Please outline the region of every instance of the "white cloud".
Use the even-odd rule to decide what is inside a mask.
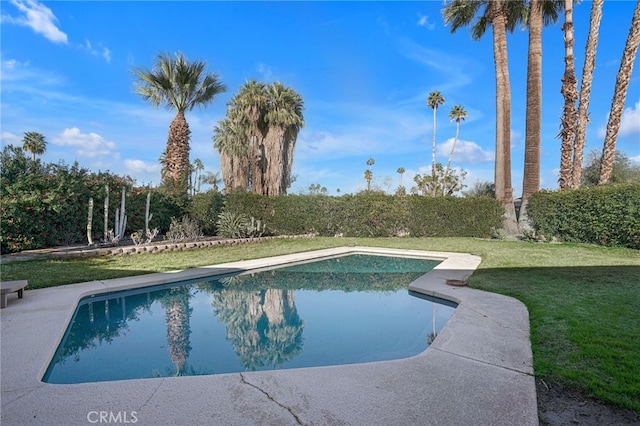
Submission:
[[[94,56],[102,56],[108,64],[111,60],[111,52],[109,48],[103,47],[101,43],[98,43],[97,47],[94,47],[91,42],[87,39],[85,39],[85,43],[78,46],[82,49]]]
[[[640,101],[633,106],[624,109],[621,119],[621,123],[619,131],[620,135],[624,136],[637,133],[640,133]]]
[[[630,161],[634,163],[640,164],[640,155],[636,156],[634,156],[629,158]]]
[[[6,15],[2,15],[2,22],[29,27],[35,32],[42,35],[51,41],[57,43],[67,43],[67,35],[56,26],[57,19],[50,9],[34,0],[11,0],[11,3],[19,9],[24,15],[17,17]]]
[[[13,133],[4,131],[0,135],[0,141],[1,139],[3,145],[7,145],[12,144],[16,146],[17,146],[21,145],[22,139],[21,137],[14,134]]]
[[[459,139],[456,144],[453,160],[457,162],[471,163],[474,164],[492,162],[495,160],[495,153],[492,151],[486,151],[476,143]],[[438,155],[448,158],[452,148],[454,140],[454,138],[449,138],[446,142],[437,145],[436,150]]]
[[[429,16],[420,14],[418,14],[419,18],[418,23],[417,23],[419,26],[427,28],[429,30],[431,30],[435,28],[435,23],[429,20]]]
[[[113,155],[113,152],[116,148],[116,144],[106,140],[101,136],[95,133],[81,133],[79,129],[75,127],[65,129],[60,136],[54,138],[52,144],[60,146],[66,146],[74,148],[78,156],[90,158],[94,158]]]
[[[155,174],[159,173],[160,169],[160,165],[157,163],[147,163],[141,160],[126,159],[124,161],[124,165],[127,172],[133,175],[146,174]]]
[[[626,136],[637,133],[640,133],[640,100],[634,106],[625,108],[622,113],[620,126],[619,129],[619,136]],[[608,114],[604,124],[598,129],[598,137],[604,139],[606,135],[606,128],[608,121],[609,114]]]

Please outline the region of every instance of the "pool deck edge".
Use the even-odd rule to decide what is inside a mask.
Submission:
[[[364,247],[336,248],[121,279],[98,281],[46,289],[25,291],[24,299],[9,301],[8,307],[0,311],[1,339],[0,353],[1,423],[6,425],[29,424],[95,424],[103,414],[113,423],[133,423],[143,425],[204,424],[237,425],[268,424],[426,425],[461,424],[488,425],[538,425],[537,407],[527,308],[513,298],[465,287],[454,287],[446,284],[446,279],[465,279],[479,266],[481,258],[470,254]],[[411,358],[363,364],[203,376],[180,377],[64,385],[46,384],[40,380],[79,299],[90,294],[148,286],[178,280],[193,279],[240,270],[253,270],[353,252],[423,257],[443,260],[436,268],[412,282],[408,289],[457,302],[459,306],[429,349]]]

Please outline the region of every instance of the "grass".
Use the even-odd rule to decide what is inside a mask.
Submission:
[[[0,264],[2,280],[29,279],[29,288],[41,288],[80,282],[181,269],[346,245],[356,245],[471,253],[482,256],[482,263],[468,282],[471,287],[508,295],[521,300],[529,309],[535,374],[546,381],[555,381],[582,391],[603,401],[640,412],[640,251],[575,244],[548,244],[513,241],[494,241],[466,238],[414,239],[315,238],[311,239],[277,240],[246,245],[227,246],[189,251],[61,260],[45,259]]]

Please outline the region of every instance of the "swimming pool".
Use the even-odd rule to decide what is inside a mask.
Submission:
[[[249,371],[347,364],[405,358],[423,352],[452,314],[456,304],[406,290],[410,283],[436,266],[440,262],[418,258],[352,254],[267,270],[137,289],[84,298],[79,304],[42,381],[52,383],[75,383],[186,375],[205,375]]]

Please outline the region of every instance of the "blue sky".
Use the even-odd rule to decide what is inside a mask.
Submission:
[[[218,73],[228,89],[205,109],[196,109],[186,114],[192,132],[191,159],[200,158],[209,172],[220,171],[219,157],[212,144],[213,127],[225,116],[227,102],[247,80],[255,79],[267,83],[280,81],[303,95],[305,124],[296,143],[293,171],[297,178],[289,193],[298,193],[319,182],[331,194],[356,192],[367,187],[363,177],[368,158],[375,158],[373,185],[391,192],[398,186],[398,167],[406,168],[402,183],[410,188],[414,174],[430,170],[433,112],[424,104],[431,91],[439,90],[447,102],[437,110],[437,160],[446,163],[456,128],[447,116],[454,105],[462,105],[469,114],[462,124],[452,166],[468,171],[465,184],[493,180],[495,133],[495,85],[491,33],[474,42],[465,28],[452,35],[441,18],[442,1],[372,2],[228,2],[200,1],[124,2],[1,0],[1,144],[21,145],[25,131],[43,133],[48,143],[43,161],[74,163],[90,169],[130,175],[140,184],[159,184],[160,168],[158,159],[164,149],[174,111],[154,108],[134,93],[134,67],[152,68],[159,53],[183,52],[189,59],[207,61],[207,71]],[[636,1],[605,1],[591,101],[586,151],[601,150],[617,73]],[[563,102],[559,87],[565,64],[561,22],[545,28],[543,35],[543,98],[541,187],[556,189],[560,149],[558,134]],[[515,197],[521,194],[524,145],[527,32],[518,30],[508,37],[512,107],[512,177]],[[640,66],[637,59],[616,146],[640,163]],[[591,2],[585,0],[574,7],[576,69],[580,80]]]

